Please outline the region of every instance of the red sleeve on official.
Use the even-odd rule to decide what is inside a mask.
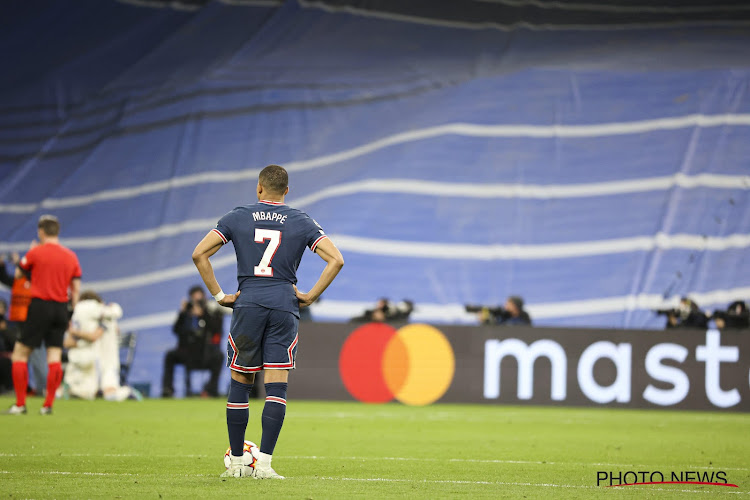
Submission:
[[[30,249],[26,254],[19,262],[19,267],[25,271],[29,271],[32,267],[34,262],[35,249]]]
[[[79,261],[76,255],[74,253],[73,255],[75,264],[74,271],[72,278],[72,279],[81,278],[82,274],[82,272]]]

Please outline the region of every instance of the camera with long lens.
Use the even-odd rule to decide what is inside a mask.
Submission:
[[[511,317],[511,315],[504,307],[500,306],[469,305],[465,305],[466,312],[473,313],[478,313],[481,324],[493,324],[500,323]]]
[[[654,313],[658,315],[669,316],[678,316],[680,315],[680,311],[676,309],[672,308],[673,309],[664,309],[654,310]]]

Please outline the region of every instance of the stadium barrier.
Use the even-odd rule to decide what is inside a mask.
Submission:
[[[358,325],[308,323],[301,325],[297,370],[292,374],[291,387],[294,397],[303,399],[352,400],[379,403],[395,400],[408,404],[421,405],[433,402],[573,406],[591,406],[743,411],[750,411],[750,331],[651,331],[509,327],[433,326],[412,324],[399,328],[377,323]]]

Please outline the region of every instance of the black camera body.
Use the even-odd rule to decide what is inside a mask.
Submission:
[[[671,309],[662,309],[653,311],[658,315],[670,316],[679,316],[680,314],[679,310],[673,308]]]
[[[493,306],[495,307],[478,305],[465,305],[466,312],[473,313],[478,313],[485,317],[490,317],[497,323],[504,321],[511,317],[511,315],[503,306]]]
[[[750,328],[750,313],[747,311],[715,311],[710,318],[716,320],[718,319],[723,320],[725,328],[740,329],[746,329]]]
[[[711,314],[710,319],[721,319],[725,320],[732,316],[731,314],[726,311],[715,311]]]
[[[199,299],[201,300],[194,301],[190,300],[188,303],[188,308],[192,308],[196,306],[196,305],[204,309],[206,308],[206,304],[207,304],[205,299]]]

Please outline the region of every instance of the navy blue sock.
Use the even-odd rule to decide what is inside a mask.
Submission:
[[[249,417],[249,395],[253,385],[244,384],[233,379],[231,380],[227,403],[226,416],[230,447],[234,456],[242,456],[243,454],[245,433]]]
[[[265,383],[266,398],[262,416],[262,434],[260,452],[272,455],[282,427],[286,410],[286,396],[288,383]]]

